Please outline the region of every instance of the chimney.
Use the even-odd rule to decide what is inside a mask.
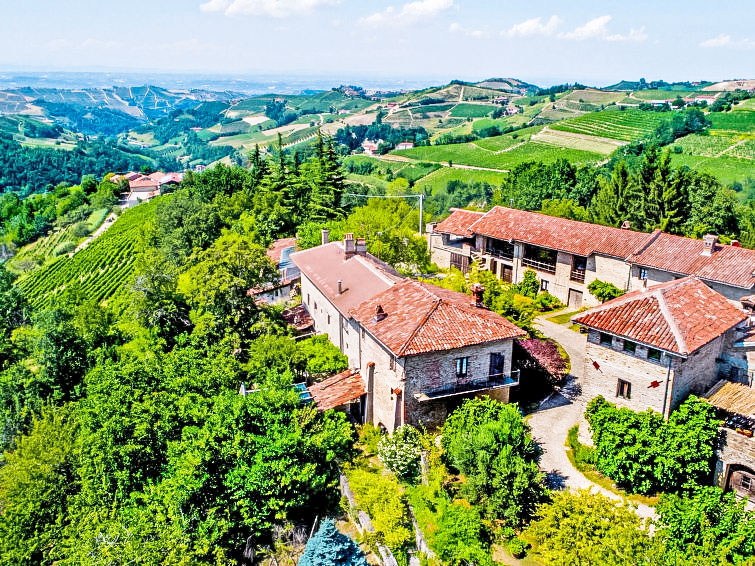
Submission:
[[[627,230],[631,229],[631,222],[628,220],[626,220],[622,222],[621,229],[623,229]]]
[[[426,226],[425,230],[427,234],[433,234],[438,223],[432,222],[431,223],[427,223]]]
[[[703,236],[704,247],[703,251],[701,255],[706,256],[711,256],[715,248],[715,246],[718,240],[718,236],[709,234]]]
[[[379,322],[383,320],[387,317],[387,314],[382,307],[382,305],[378,304],[375,310],[375,315],[373,319],[373,322]]]
[[[321,230],[321,245],[326,245],[329,241],[329,229],[325,228]]]
[[[337,282],[337,291],[338,295],[342,294],[343,290],[342,289],[342,280],[339,279]]]
[[[352,256],[356,253],[354,238],[353,233],[346,233],[344,236],[344,248],[345,256],[347,259]]]
[[[737,240],[732,240],[730,243],[731,246],[734,247],[741,247],[741,243]]]
[[[358,238],[356,241],[356,253],[360,255],[366,255],[367,251],[366,239],[364,238]]]
[[[479,308],[484,308],[483,297],[484,291],[484,287],[478,283],[475,283],[471,289],[473,296],[475,300],[475,306]]]

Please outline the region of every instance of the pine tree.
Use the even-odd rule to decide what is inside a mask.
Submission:
[[[304,553],[298,562],[298,566],[367,566],[367,562],[363,552],[353,540],[336,529],[332,520],[325,520],[318,531],[307,543]]]
[[[640,223],[642,228],[647,229],[653,229],[660,225],[662,215],[661,211],[662,189],[659,185],[662,181],[657,174],[659,169],[658,150],[656,146],[651,146],[646,150],[635,179],[636,185],[639,195],[642,198],[639,213],[636,218]]]
[[[311,187],[310,210],[309,220],[322,222],[343,217],[343,212],[341,203],[346,184],[335,150],[330,142],[326,144],[320,132],[315,145],[315,157],[309,164],[307,175],[310,180]]]
[[[662,216],[660,227],[664,231],[680,235],[684,233],[684,225],[689,215],[688,175],[686,171],[681,169],[677,169],[673,173],[662,193]]]
[[[601,187],[596,194],[591,204],[590,211],[591,218],[596,222],[604,225],[617,227],[627,220],[636,221],[636,211],[639,207],[641,199],[630,177],[629,172],[623,160],[618,162],[614,168],[610,180],[601,182]]]

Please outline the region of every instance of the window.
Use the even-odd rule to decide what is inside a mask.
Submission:
[[[462,358],[458,358],[455,360],[456,364],[456,378],[462,378],[467,377],[468,371],[468,360],[467,356]]]
[[[617,387],[617,397],[621,397],[627,399],[631,399],[631,383],[625,380],[619,379]]]
[[[548,291],[549,281],[544,279],[540,281],[542,282],[541,283],[540,287],[541,291]]]
[[[393,356],[391,356],[389,360],[389,368],[390,370],[394,370],[395,368],[395,360]]]
[[[749,476],[743,475],[741,478],[740,484],[742,489],[750,491],[752,483],[751,480],[753,479]]]
[[[648,279],[647,274],[647,270],[644,268],[639,268],[639,278],[642,280],[646,280]]]
[[[626,352],[634,354],[636,351],[636,343],[626,340],[624,340],[623,345],[623,350]]]
[[[647,353],[647,357],[649,360],[660,361],[661,357],[661,351],[653,348],[648,348]]]
[[[317,304],[315,301],[314,306],[314,310],[317,311]]]
[[[611,345],[612,347],[613,340],[612,336],[610,334],[604,333],[603,334],[601,331],[599,340],[601,345],[610,347]]]
[[[310,302],[310,296],[308,292],[307,297],[307,303],[309,306]]]
[[[329,314],[327,316],[327,324],[329,325],[331,322],[331,318]]]

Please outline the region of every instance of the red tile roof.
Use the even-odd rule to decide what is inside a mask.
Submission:
[[[283,250],[296,246],[296,238],[283,238],[275,241],[272,245],[267,251],[267,257],[271,259],[276,265],[280,263]]]
[[[356,254],[346,259],[342,242],[332,242],[327,244],[290,254],[290,258],[301,271],[343,315],[348,317],[349,310],[389,288],[403,278],[388,265],[369,254],[363,255]],[[342,281],[342,293],[338,293],[338,280]]]
[[[131,189],[153,189],[158,187],[158,182],[147,176],[130,181],[129,185]]]
[[[319,410],[323,411],[341,406],[360,397],[366,393],[366,389],[365,384],[359,373],[355,373],[350,369],[336,375],[314,384],[308,388]]]
[[[283,310],[281,314],[287,324],[294,327],[299,332],[309,329],[314,325],[314,321],[306,310],[303,304],[296,305],[298,306]]]
[[[352,316],[372,335],[397,356],[406,356],[445,350],[524,336],[525,332],[498,314],[483,308],[476,307],[471,296],[441,288],[430,284],[412,280],[405,280],[360,305],[351,311]],[[376,316],[379,306],[386,316]]]
[[[626,257],[643,247],[655,237],[657,233],[650,234],[554,217],[538,213],[502,207],[495,207],[468,227],[471,232],[503,240],[511,239],[544,247],[583,256],[589,256],[596,253],[622,258]]]
[[[612,300],[572,318],[573,322],[598,330],[628,338],[656,348],[683,355],[690,354],[718,337],[747,318],[743,311],[735,307],[722,296],[697,278],[688,277],[653,286],[645,290],[635,291]]]
[[[441,233],[446,233],[461,236],[469,237],[473,235],[469,227],[486,214],[484,212],[472,211],[461,209],[451,208],[451,215],[435,226],[435,231]]]
[[[749,289],[755,285],[755,250],[727,245],[716,244],[710,256],[703,255],[704,241],[661,233],[650,245],[627,258],[631,263],[681,274],[696,276],[706,280],[723,283]]]

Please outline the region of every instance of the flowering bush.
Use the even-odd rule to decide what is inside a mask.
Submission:
[[[560,383],[564,379],[569,370],[569,364],[555,342],[536,338],[515,341],[515,346],[522,349],[518,351],[516,356],[519,360],[519,364],[522,369],[542,370],[546,372],[553,383]]]
[[[378,445],[378,456],[385,466],[394,473],[401,480],[412,482],[416,480],[420,473],[421,436],[418,430],[409,425],[405,425],[396,429],[391,436],[386,436],[381,439]]]

